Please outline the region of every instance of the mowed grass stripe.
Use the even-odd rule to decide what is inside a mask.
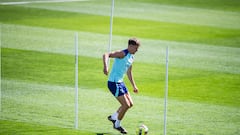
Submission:
[[[231,29],[225,29],[203,26],[188,25],[184,24],[162,22],[133,19],[116,17],[114,20],[114,29],[113,34],[117,35],[128,36],[135,36],[143,38],[156,39],[184,42],[203,43],[213,45],[230,46],[235,47],[239,47],[239,43],[240,31]],[[33,26],[49,27],[53,28],[83,31],[101,33],[105,34],[109,33],[109,16],[104,16],[84,14],[63,12],[59,11],[43,10],[39,9],[19,7],[15,6],[7,7],[1,6],[0,9],[1,22],[5,23],[26,25]],[[17,17],[15,13],[18,13]]]
[[[36,135],[46,134],[51,135],[61,134],[68,135],[96,135],[96,133],[93,133],[85,131],[86,132],[82,131],[68,128],[65,128],[57,127],[57,125],[53,126],[39,125],[41,124],[32,123],[31,121],[25,122],[16,121],[8,120],[0,120],[0,134],[16,134],[33,135],[33,134]]]
[[[193,62],[197,63],[195,59],[199,54],[201,58],[197,61],[206,60],[205,63],[217,62],[212,65],[215,66],[219,62],[219,69],[231,66],[227,71],[223,73],[218,70],[201,70],[187,66],[183,68],[176,63],[170,69],[171,73],[170,78],[169,109],[168,134],[238,134],[239,130],[239,97],[239,70],[237,71],[239,63],[238,56],[238,47],[234,48],[213,46],[213,48],[208,46],[199,48],[200,44],[191,44],[183,45],[187,42],[183,42],[182,49],[176,48],[178,43],[171,47],[171,51],[178,55],[188,57],[184,59],[179,58],[179,60],[189,60],[189,63],[181,61],[187,65]],[[63,72],[67,74],[61,74],[60,70],[73,70],[67,64],[75,64],[70,47],[69,55],[61,50],[48,50],[46,45],[45,48],[37,47],[27,49],[36,51],[25,51],[22,47],[21,50],[3,48],[4,52],[4,71],[6,71],[3,88],[10,91],[4,91],[4,102],[5,112],[1,114],[1,118],[16,120],[32,123],[36,123],[67,127],[73,127],[73,111],[74,94],[73,85],[70,80],[65,83],[62,81],[64,76],[72,75],[72,72]],[[129,129],[131,133],[135,134],[135,128],[139,121],[139,117],[149,126],[152,134],[159,134],[159,127],[163,127],[161,121],[163,121],[162,112],[158,113],[163,107],[163,99],[158,97],[163,97],[164,85],[164,62],[146,64],[140,61],[134,64],[134,71],[140,85],[139,88],[142,93],[138,96],[133,95],[135,103],[134,107],[128,115],[129,119],[123,123]],[[98,76],[103,76],[101,59],[97,57],[98,53],[96,53],[96,58],[91,57],[79,58],[86,63],[82,65],[83,71],[87,71],[85,75],[85,84],[81,85],[82,97],[81,103],[85,105],[80,112],[82,119],[79,121],[84,121],[82,128],[95,133],[112,129],[111,124],[106,120],[106,116],[117,107],[114,99],[108,91],[102,91],[106,89],[106,83],[103,78],[103,84],[91,84],[98,80]],[[4,44],[6,48],[11,43],[12,48],[16,48],[15,43],[27,39],[34,42],[29,43],[34,45],[36,41],[41,41],[43,38],[36,40],[38,36],[30,36],[22,40],[18,40],[13,36],[9,36]],[[144,44],[153,43],[159,47],[150,46],[156,50],[161,48],[159,43],[170,43],[163,41],[144,39]],[[192,57],[186,53],[196,49],[200,49],[201,53],[197,53],[198,51],[192,51],[196,56]],[[202,59],[206,50],[206,59],[210,55],[211,60]],[[35,75],[39,75],[44,78],[48,78],[39,80]],[[43,64],[51,58],[57,60],[54,62],[50,61]],[[120,36],[117,38],[126,40],[126,36]],[[94,36],[100,34],[84,32]],[[90,76],[86,75],[88,72],[93,72]],[[60,79],[52,77],[60,75]],[[100,128],[96,128],[96,124],[100,124]],[[51,36],[46,40],[51,42]],[[97,79],[92,82],[92,76]],[[97,98],[87,98],[93,95]],[[99,108],[96,112],[96,102]],[[89,38],[90,45],[93,38]],[[235,72],[228,72],[231,68]],[[100,35],[99,39],[102,35],[104,38],[107,34]],[[18,69],[24,72],[19,74]],[[64,42],[63,44],[68,43],[72,44],[72,42]],[[226,62],[229,57],[231,62]],[[61,67],[54,69],[59,64]],[[16,40],[13,43],[7,41]],[[18,60],[21,56],[24,60]],[[93,124],[93,120],[99,122]],[[26,43],[25,48],[30,45]],[[23,36],[16,36],[20,39]],[[59,79],[52,82],[52,79]],[[93,65],[97,69],[92,69]],[[148,52],[153,51],[149,48]],[[49,112],[50,107],[53,111]],[[41,35],[42,31],[37,34]],[[70,36],[65,39],[69,40]],[[16,76],[12,75],[17,72]],[[112,104],[108,103],[113,100]],[[175,56],[170,60],[174,60]],[[24,75],[23,79],[20,75]],[[104,88],[100,88],[104,84]],[[49,44],[54,44],[54,41]],[[160,53],[164,52],[161,49]],[[59,55],[58,52],[63,52]],[[162,58],[165,55],[161,54]],[[60,40],[64,41],[65,38]],[[15,52],[16,54],[11,57]]]
[[[189,43],[183,42],[184,43],[159,40],[155,40],[140,38],[142,46],[139,48],[139,52],[136,54],[135,61],[143,63],[165,64],[165,50],[168,45],[170,49],[170,65],[174,67],[181,67],[188,68],[225,73],[240,74],[240,69],[238,68],[240,65],[240,59],[238,59],[240,52],[239,48],[216,46]],[[24,50],[29,50],[53,53],[58,53],[62,54],[75,55],[75,51],[74,35],[75,31],[54,29],[45,28],[37,27],[33,27],[18,25],[10,25],[2,24],[2,47],[6,48],[10,48]],[[102,34],[86,32],[78,32],[79,40],[79,55],[89,57],[100,58],[105,51],[106,53],[108,46],[109,34]],[[130,37],[122,36],[113,36],[112,50],[116,50],[126,48],[127,44],[127,39]]]
[[[196,70],[189,68],[170,67],[169,70],[169,96],[172,98],[188,101],[202,102],[233,106],[239,106],[238,102],[239,100],[239,81],[240,79],[238,74],[231,74],[215,72],[209,72],[202,70]],[[2,48],[2,79],[13,79],[22,80],[30,82],[35,82],[47,84],[74,86],[74,55],[65,55],[48,53]],[[164,93],[164,86],[165,70],[164,65],[158,64],[149,64],[136,62],[134,65],[134,75],[142,94],[154,97],[163,97]],[[91,88],[99,88],[106,91],[106,85],[107,77],[102,72],[102,62],[101,58],[94,58],[79,56],[79,84],[84,87]],[[126,81],[127,85],[131,91],[129,82]],[[152,72],[145,72],[150,71]]]
[[[3,110],[1,114],[1,119],[12,120],[18,120],[21,124],[22,122],[31,123],[36,126],[43,125],[48,125],[50,129],[53,127],[72,128],[74,125],[74,88],[66,86],[52,85],[34,83],[18,80],[4,80],[2,81],[3,95]],[[238,131],[239,115],[239,109],[236,107],[230,107],[215,105],[192,102],[186,102],[179,100],[172,100],[170,97],[168,104],[169,111],[168,114],[168,134],[184,134],[188,133],[193,134],[233,134]],[[112,125],[106,118],[114,109],[118,107],[117,101],[114,98],[109,91],[102,91],[98,89],[79,88],[79,130],[83,130],[95,133],[103,133],[107,132],[111,134],[116,134],[117,132],[112,129]],[[139,92],[139,95],[132,94],[134,101],[134,106],[125,117],[129,117],[122,122],[131,134],[135,134],[135,130],[141,120],[151,129],[151,134],[158,134],[163,128],[163,98],[153,98],[146,96],[142,96]],[[15,124],[9,127],[17,127],[14,131],[18,131],[22,129],[22,133],[31,131],[34,133],[38,133],[37,129],[32,129],[33,127],[23,130],[23,128],[14,126]],[[55,130],[49,133],[57,133]],[[0,129],[4,127],[5,126],[1,126]],[[65,132],[69,132],[62,129]]]
[[[122,0],[120,1],[115,1],[114,18],[118,17],[134,19],[143,20],[149,20],[163,22],[181,23],[185,24],[205,26],[210,26],[222,28],[240,29],[240,24],[239,26],[240,20],[238,12],[228,12],[223,9],[219,10],[207,9],[188,7],[180,5],[166,5],[161,3],[157,4],[148,3],[148,1],[145,3],[133,1],[126,1]],[[36,8],[51,10],[68,12],[79,13],[85,13],[95,15],[110,16],[111,4],[109,0],[103,0],[99,1],[75,2],[67,3],[45,4],[34,4],[20,5],[22,6]]]
[[[192,0],[180,0],[182,1],[176,0],[170,0],[172,1],[166,0],[138,0],[140,2],[152,3],[157,4],[178,5],[177,6],[189,7],[202,8],[218,10],[229,11],[235,11],[239,12],[240,11],[239,4],[240,6],[240,1],[236,0],[213,0],[209,1],[205,0],[200,1]]]

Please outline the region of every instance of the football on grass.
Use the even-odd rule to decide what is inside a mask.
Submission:
[[[137,128],[136,133],[136,135],[147,135],[148,133],[148,127],[146,125],[142,124]]]

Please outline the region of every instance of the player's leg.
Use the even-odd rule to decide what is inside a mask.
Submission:
[[[130,107],[134,106],[133,105],[133,101],[131,97],[130,93],[126,93],[125,96],[126,94],[126,99],[127,97],[129,104],[130,102]]]
[[[115,96],[119,96],[118,93],[119,95],[119,90],[118,86],[116,82],[111,82],[109,80],[108,84],[108,87],[110,91],[113,95],[113,96],[117,97]],[[121,111],[121,106],[120,106],[117,111],[112,114],[113,115],[108,116],[108,120],[112,121],[114,123],[115,120],[117,120],[119,112]]]
[[[108,120],[112,121],[113,122],[118,119],[119,112],[121,111],[121,106],[120,106],[117,111],[112,114],[113,115],[108,116]]]
[[[121,105],[117,111],[112,115],[108,116],[108,120],[109,120],[113,123],[113,127],[119,131],[124,134],[128,133],[127,132],[123,127],[122,129],[120,122],[124,116],[126,112],[132,105],[132,100],[129,100],[128,92],[126,87],[124,83],[122,83],[108,82],[108,85],[109,89],[116,98],[120,103]]]
[[[122,105],[120,101],[119,101],[121,105],[116,112],[112,114],[110,119],[115,120],[119,119],[118,118],[118,116],[122,109]],[[126,100],[129,100],[126,102],[128,102],[130,107],[129,108],[133,106],[133,101],[130,95],[130,93],[126,93],[125,96]],[[122,117],[124,116],[120,116]],[[123,118],[121,118],[121,119],[122,119]]]
[[[123,118],[128,109],[132,107],[133,106],[133,102],[131,97],[124,83],[122,82],[123,83],[118,83],[117,86],[119,90],[119,95],[120,96],[116,97],[119,102],[121,105],[121,107],[119,108],[121,108],[119,112],[117,121],[119,121],[119,125],[117,122],[116,125],[116,126],[120,126],[120,122]]]
[[[118,116],[118,120],[122,120],[124,116],[128,109],[132,107],[133,106],[133,102],[130,95],[128,94],[129,93],[125,94],[121,96],[117,97],[118,102],[119,101],[121,105]]]
[[[117,98],[118,102],[119,101],[121,105],[117,111],[108,117],[109,120],[113,122],[116,120],[122,120],[125,114],[129,108],[133,105],[132,102],[131,97],[129,98],[130,97],[126,94],[118,97]]]
[[[117,97],[117,99],[120,103],[121,105],[118,111],[119,111],[118,117],[115,121],[114,119],[113,126],[114,128],[124,134],[127,134],[127,132],[121,125],[121,121],[123,118],[128,109],[132,106],[132,102],[131,104],[128,98],[127,94],[124,94],[124,95]]]

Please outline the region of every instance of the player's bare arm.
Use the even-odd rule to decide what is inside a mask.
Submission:
[[[132,72],[132,65],[131,65],[128,70],[127,73],[128,78],[133,88],[133,91],[136,93],[138,93],[138,89],[135,83],[135,82]]]
[[[105,75],[109,75],[108,74],[109,69],[108,71],[108,65],[109,53],[105,53],[104,55],[103,53],[103,67],[104,65],[103,71]]]
[[[123,58],[125,56],[123,51],[113,51],[115,52],[105,53],[103,56],[103,63],[104,67],[103,71],[105,75],[108,75],[109,70],[108,67],[108,59],[111,58]]]

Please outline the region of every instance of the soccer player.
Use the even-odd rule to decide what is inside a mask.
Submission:
[[[135,83],[134,78],[132,72],[132,64],[134,60],[134,54],[137,52],[140,45],[140,41],[136,38],[132,38],[128,40],[128,45],[127,49],[115,51],[109,53],[105,53],[103,56],[103,63],[104,67],[103,71],[106,76],[109,72],[108,63],[109,58],[115,58],[114,61],[111,72],[108,78],[108,87],[111,92],[119,102],[121,104],[117,111],[112,114],[112,115],[108,116],[108,120],[112,122],[113,124],[113,128],[117,130],[123,134],[127,134],[127,132],[121,125],[121,121],[123,118],[128,109],[132,107],[133,105],[133,101],[123,81],[123,80],[125,73],[126,73],[131,84],[133,88],[134,93],[138,93],[138,89]]]

